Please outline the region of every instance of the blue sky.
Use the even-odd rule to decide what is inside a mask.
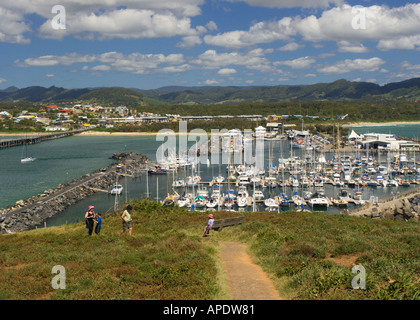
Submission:
[[[36,85],[48,87],[53,85],[68,88],[119,86],[132,88],[151,89],[172,85],[189,86],[218,85],[222,86],[277,85],[306,84],[332,81],[343,78],[352,81],[366,81],[384,84],[420,76],[420,4],[415,2],[361,0],[357,1],[335,0],[153,0],[92,0],[88,1],[72,0],[18,0],[12,1],[0,0],[0,90],[14,85],[20,88]],[[66,29],[60,29],[59,21]]]

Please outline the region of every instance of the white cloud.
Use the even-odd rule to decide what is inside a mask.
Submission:
[[[213,21],[209,21],[206,25],[207,28],[211,31],[216,31],[218,29],[217,24]]]
[[[177,43],[177,47],[188,49],[193,47],[202,43],[202,41],[200,37],[196,35],[191,35],[193,36],[189,36],[183,37],[181,42]]]
[[[256,23],[250,27],[248,31],[233,31],[215,35],[206,35],[204,38],[205,43],[210,45],[221,46],[227,48],[241,48],[250,46],[261,43],[268,43],[281,40],[282,41],[290,41],[290,36],[295,34],[295,32],[291,26],[291,18],[284,18],[278,21],[268,21]]]
[[[0,42],[5,42],[22,44],[26,44],[31,41],[22,34],[30,31],[30,27],[24,22],[24,18],[22,14],[0,7]]]
[[[66,36],[72,36],[84,39],[109,39],[116,38],[131,39],[180,36],[192,35],[200,32],[200,28],[192,28],[190,18],[201,14],[201,6],[205,0],[161,0],[157,1],[147,0],[92,0],[88,1],[74,0],[69,0],[62,3],[66,11],[66,30],[54,30],[51,23],[55,15],[51,10],[57,4],[57,0],[44,0],[40,1],[28,0],[15,0],[2,3],[0,10],[0,41],[24,43],[30,41],[23,37],[24,32],[31,31],[29,26],[22,22],[24,15],[35,14],[46,20],[37,31],[39,36],[54,39],[60,39]]]
[[[212,79],[207,79],[209,80],[204,81],[204,84],[209,85],[213,85],[220,84],[220,81]]]
[[[42,56],[35,58],[26,58],[22,64],[20,61],[15,61],[15,65],[22,67],[43,67],[47,66],[66,65],[66,66],[71,65],[75,63],[85,63],[92,62],[96,59],[94,55],[83,55],[75,53],[72,53],[61,56],[57,56],[51,55]]]
[[[326,74],[339,74],[346,73],[354,71],[369,72],[377,71],[381,65],[385,64],[385,61],[377,57],[369,59],[347,59],[336,63],[332,65],[328,65],[324,66],[318,68],[318,72]]]
[[[90,69],[90,70],[95,71],[107,71],[111,70],[111,67],[107,65],[99,65],[95,66],[91,68]]]
[[[15,61],[15,65],[21,67],[37,67],[60,66],[58,65],[68,66],[79,63],[84,63],[82,70],[103,71],[108,71],[113,70],[137,74],[141,74],[153,72],[167,72],[184,71],[188,69],[188,65],[184,64],[184,58],[182,54],[171,54],[167,55],[159,54],[142,54],[140,53],[124,54],[117,52],[106,52],[106,53],[94,55],[89,54],[83,55],[72,53],[60,56],[50,55],[42,56],[35,58],[28,58],[21,62],[19,60]],[[90,68],[86,63],[94,63],[97,62],[102,63]]]
[[[180,35],[191,35],[196,33],[197,31],[191,27],[191,23],[190,18],[186,17],[177,18],[173,13],[159,13],[149,10],[125,9],[119,9],[99,14],[89,13],[85,12],[66,20],[66,30],[54,30],[51,26],[51,21],[47,20],[40,28],[41,36],[48,38],[59,39],[64,36],[73,35],[81,38],[105,40],[115,38],[130,39],[168,37]]]
[[[385,5],[380,6],[374,5],[364,8],[365,19],[366,24],[360,28],[354,28],[353,23],[358,20],[361,13],[352,6],[345,4],[324,10],[320,16],[311,15],[304,17],[299,16],[291,17],[285,17],[277,21],[261,21],[254,24],[247,30],[236,30],[214,35],[205,35],[204,40],[207,44],[229,48],[243,48],[262,43],[268,43],[276,41],[293,41],[295,36],[301,36],[302,40],[312,42],[317,46],[322,46],[321,42],[330,41],[338,42],[343,41],[357,45],[338,46],[342,52],[360,53],[369,51],[363,46],[362,41],[378,41],[378,48],[382,50],[401,49],[412,49],[420,47],[420,4],[413,4],[392,8]],[[263,6],[273,6],[287,5],[288,1],[268,1],[246,0],[251,4]],[[286,45],[283,49],[291,49],[294,45]],[[307,1],[296,2],[297,6],[302,5]]]
[[[339,48],[338,50],[339,52],[356,53],[364,53],[369,52],[369,48],[365,47],[362,43],[346,41],[339,41],[337,44]]]
[[[220,75],[225,75],[223,76],[234,74],[237,72],[235,69],[231,68],[222,68],[224,69],[220,69],[217,73]]]
[[[277,61],[273,63],[276,66],[281,65],[285,65],[290,67],[294,69],[305,69],[311,67],[314,62],[315,64],[316,60],[314,58],[307,56],[305,57],[303,57],[291,60],[281,61]]]
[[[6,79],[2,78],[0,78],[0,84],[7,81]]]
[[[420,46],[420,35],[414,35],[416,36],[411,36],[403,37],[396,39],[384,40],[380,40],[377,47],[379,50],[386,51],[397,49],[400,50],[411,50],[418,49]]]
[[[273,8],[286,8],[303,7],[307,8],[320,7],[327,7],[331,4],[335,4],[337,5],[342,3],[342,0],[319,0],[315,1],[311,0],[226,0],[232,2],[244,2],[252,6],[257,6]]]
[[[299,49],[304,47],[305,46],[294,42],[291,42],[279,48],[278,49],[278,50],[283,51],[295,51]]]
[[[224,53],[219,53],[215,50],[208,50],[191,61],[191,63],[201,68],[208,69],[218,69],[223,67],[236,65],[239,66],[243,66],[249,69],[258,70],[263,72],[272,70],[271,62],[263,56],[267,51],[260,49],[255,49],[245,53],[236,52]],[[270,52],[272,50],[267,50]]]

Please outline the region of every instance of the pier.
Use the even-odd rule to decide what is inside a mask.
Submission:
[[[85,131],[87,129],[78,129],[80,130],[75,130],[63,132],[47,134],[41,134],[29,136],[25,136],[17,138],[9,139],[4,139],[0,140],[0,149],[28,144],[34,144],[49,140],[61,138],[75,135]]]

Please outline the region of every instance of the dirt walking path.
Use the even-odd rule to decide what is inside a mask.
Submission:
[[[229,295],[232,300],[280,300],[282,299],[272,283],[260,266],[254,264],[246,251],[246,245],[244,244],[232,242],[221,242],[223,246],[220,255],[226,271]]]

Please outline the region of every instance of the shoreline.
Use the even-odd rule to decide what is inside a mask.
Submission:
[[[386,126],[405,125],[416,125],[420,124],[420,121],[395,121],[391,122],[367,122],[347,123],[342,126],[344,127],[353,127],[372,126]]]
[[[420,121],[393,121],[391,122],[365,122],[345,123],[341,125],[344,127],[350,127],[381,126],[385,126],[408,125],[420,125]],[[109,135],[120,136],[155,136],[160,132],[108,132],[94,131],[88,130],[77,134],[84,136],[105,136]],[[38,132],[27,134],[29,133],[14,133],[0,132],[0,136],[26,136],[24,135],[32,136],[36,136],[40,135],[51,134],[48,132]],[[175,135],[180,135],[183,133],[175,132]],[[191,132],[187,132],[186,134],[191,134]],[[195,132],[194,135],[198,135]]]

